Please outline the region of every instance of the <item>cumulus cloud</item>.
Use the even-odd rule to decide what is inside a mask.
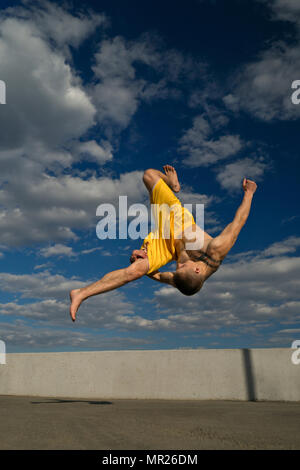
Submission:
[[[235,76],[232,81],[234,84],[230,93],[224,97],[225,104],[233,111],[244,110],[264,121],[281,120],[292,120],[300,118],[300,107],[293,104],[291,100],[291,96],[293,91],[291,87],[293,81],[298,79],[300,64],[300,33],[299,2],[292,0],[260,0],[269,7],[272,14],[272,19],[277,21],[282,20],[291,22],[295,28],[295,33],[293,42],[289,41],[276,41],[259,53],[257,59],[247,64],[241,69],[235,73]]]
[[[6,17],[12,16],[20,20],[29,20],[34,23],[39,35],[46,41],[50,39],[55,42],[56,46],[60,47],[67,46],[77,47],[100,25],[103,27],[108,25],[108,18],[103,14],[97,14],[94,12],[84,11],[75,12],[71,10],[65,2],[64,7],[47,0],[39,0],[38,3],[31,0],[23,0],[23,4],[26,8],[21,6],[8,8],[3,12]]]
[[[187,56],[183,56],[179,51],[166,49],[157,36],[146,34],[134,41],[130,41],[120,36],[102,41],[96,54],[93,69],[95,75],[96,83],[91,92],[98,111],[98,119],[109,127],[114,126],[118,129],[123,129],[127,127],[142,101],[150,102],[155,99],[176,98],[180,95],[180,85],[185,80],[191,81],[197,79],[203,79],[206,75],[206,68],[204,64]],[[143,76],[138,71],[138,66],[142,66],[149,70],[155,78],[151,81]]]
[[[295,253],[300,245],[300,237],[290,237],[280,242],[276,242],[274,243],[263,251],[264,256],[277,256],[286,254],[291,253]]]
[[[211,331],[229,328],[231,333],[244,333],[246,328],[252,328],[251,334],[258,337],[262,336],[272,343],[274,336],[273,332],[277,325],[291,325],[299,323],[299,309],[300,303],[299,290],[300,258],[283,256],[278,250],[273,250],[274,243],[268,249],[248,255],[244,259],[242,255],[238,261],[225,262],[216,274],[209,279],[199,294],[189,298],[185,298],[171,288],[163,287],[155,292],[157,310],[164,321],[167,329],[178,330],[182,329]],[[298,239],[294,237],[277,243],[284,246],[291,245],[298,248]]]
[[[235,192],[241,188],[241,182],[244,177],[260,181],[267,170],[271,168],[271,164],[267,160],[267,158],[259,155],[252,157],[241,158],[234,160],[244,148],[251,146],[251,142],[244,142],[239,135],[224,134],[224,129],[229,123],[229,118],[226,113],[214,105],[201,102],[206,112],[196,116],[193,120],[193,126],[186,131],[179,141],[178,151],[184,155],[183,163],[189,167],[205,167],[214,166],[214,170],[218,181],[223,188],[231,192]],[[230,158],[230,163],[225,162]],[[216,166],[221,163],[222,165]]]
[[[12,275],[8,273],[0,273],[0,287],[3,292],[10,293],[18,292],[19,300],[0,304],[1,316],[11,318],[15,321],[20,320],[33,321],[35,326],[40,328],[46,325],[50,327],[66,326],[70,325],[69,308],[69,290],[73,288],[79,288],[93,281],[83,282],[77,279],[68,279],[61,275],[51,275],[48,271],[36,274],[20,275]],[[126,296],[126,290],[117,290],[103,294],[99,297],[92,297],[82,304],[78,313],[76,324],[78,328],[98,328],[108,330],[116,329],[120,331],[139,331],[145,329],[152,330],[156,328],[156,323],[139,314],[137,308]]]
[[[236,154],[242,149],[243,145],[241,138],[237,135],[222,135],[216,139],[212,137],[214,128],[212,123],[210,123],[205,115],[199,115],[194,118],[192,127],[186,131],[179,141],[179,152],[186,156],[183,161],[185,165],[190,167],[209,166]],[[219,115],[219,120],[215,123],[217,130],[222,125],[226,124],[228,119],[221,120]]]
[[[71,328],[58,328],[28,325],[24,320],[17,320],[13,323],[0,322],[0,337],[6,342],[7,350],[10,351],[14,348],[19,347],[25,348],[31,350],[40,350],[58,348],[58,349],[73,348],[77,350],[91,349],[92,348],[99,350],[103,349],[108,350],[115,349],[132,349],[147,345],[152,342],[149,338],[139,338],[124,336],[118,336],[106,337],[102,334],[98,332],[94,333],[89,332],[77,331]]]
[[[25,318],[34,320],[51,325],[68,325],[70,321],[69,314],[69,290],[76,288],[80,288],[94,281],[90,280],[84,282],[75,278],[67,278],[61,275],[55,274],[51,274],[47,271],[37,273],[20,275],[7,273],[0,273],[0,286],[2,291],[8,293],[18,293],[19,300],[0,305],[1,315],[6,315]],[[78,316],[78,326],[82,326],[110,328],[114,327],[119,324],[123,325],[122,316],[126,317],[134,314],[134,307],[132,303],[128,301],[124,292],[120,291],[115,291],[101,295],[101,299],[97,297],[92,298],[81,306],[80,313]]]
[[[108,161],[112,160],[113,156],[112,151],[112,145],[107,141],[102,141],[100,146],[95,140],[90,140],[92,141],[88,141],[80,143],[75,150],[78,152],[81,157],[87,156],[90,160],[94,160],[100,164],[104,164]]]
[[[72,13],[66,6],[62,7],[47,1],[38,2],[24,2],[24,6],[1,10],[0,55],[3,72],[1,76],[6,82],[8,91],[7,104],[0,108],[0,185],[1,207],[0,211],[1,243],[10,246],[35,243],[72,240],[76,238],[74,231],[79,228],[89,228],[97,206],[103,200],[116,199],[117,183],[110,177],[97,182],[97,178],[84,175],[72,176],[72,165],[81,160],[89,160],[101,165],[113,159],[113,146],[105,139],[87,139],[86,134],[96,122],[96,108],[81,81],[72,61],[69,46],[77,47],[98,28],[106,25],[106,17],[88,12]],[[131,188],[127,191],[125,174],[121,187],[125,192],[134,193]],[[64,173],[65,168],[71,170],[67,177]],[[99,182],[106,191],[99,190]],[[141,195],[138,189],[135,194]]]
[[[244,177],[253,180],[257,182],[261,181],[265,171],[269,168],[269,164],[261,157],[257,158],[246,158],[238,160],[221,167],[216,170],[217,174],[217,179],[221,186],[229,191],[233,192],[241,190],[242,185],[242,181]]]
[[[106,137],[93,138],[93,126],[98,123],[103,129],[108,121],[117,130],[125,128],[141,102],[167,97],[169,88],[174,89],[188,77],[192,80],[205,73],[205,67],[200,63],[174,50],[167,50],[156,37],[146,35],[132,42],[121,37],[107,38],[101,41],[93,63],[94,80],[84,86],[72,60],[72,48],[78,48],[89,35],[108,24],[106,17],[86,11],[75,13],[65,5],[61,6],[43,0],[39,2],[23,2],[23,7],[13,7],[1,11],[0,56],[4,79],[8,89],[7,104],[0,108],[0,242],[10,247],[42,242],[62,243],[76,239],[76,229],[90,229],[95,217],[96,207],[103,202],[116,203],[119,194],[127,194],[130,203],[143,201],[146,195],[139,172],[126,173],[118,178],[104,176],[97,178],[99,173],[74,171],[74,165],[86,160],[102,165],[113,160],[113,143]],[[137,68],[141,64],[153,72],[155,79],[143,79]]]
[[[118,290],[88,299],[80,308],[77,321],[78,327],[90,327],[111,330],[137,332],[174,331],[190,331],[204,333],[226,334],[227,329],[232,334],[251,334],[254,339],[263,338],[271,344],[274,338],[274,328],[279,331],[292,328],[299,320],[299,311],[300,303],[299,290],[300,258],[296,256],[285,256],[272,245],[264,250],[246,254],[237,259],[229,258],[216,274],[209,279],[199,294],[187,298],[171,287],[163,287],[156,290],[151,300],[152,315],[145,315],[145,308],[133,303],[126,298],[127,289]],[[68,312],[69,306],[68,293],[71,288],[81,287],[93,280],[83,282],[77,278],[69,278],[44,271],[33,274],[22,274],[0,273],[0,289],[8,295],[13,293],[16,298],[9,302],[0,304],[2,319],[9,318],[16,324],[21,321],[31,321],[35,328],[49,328],[68,327],[70,321]],[[297,237],[292,237],[277,243],[299,249],[299,241]],[[29,324],[25,323],[24,338],[19,330],[18,339],[19,344],[26,344],[26,329]],[[53,346],[57,345],[57,338],[53,338]]]
[[[5,150],[19,147],[23,152],[27,148],[31,151],[33,145],[43,145],[45,149],[53,150],[84,133],[94,122],[95,108],[82,86],[79,78],[71,67],[66,63],[65,58],[58,50],[52,48],[37,32],[35,24],[30,20],[22,20],[11,17],[1,18],[0,57],[3,69],[2,76],[7,85],[7,103],[4,111],[2,106],[0,117],[1,140],[0,149]],[[43,160],[43,153],[39,152],[39,158]]]
[[[300,26],[300,3],[296,0],[261,0],[261,2],[266,3],[271,9],[273,13],[273,20],[279,20],[277,19],[288,21],[299,26]]]
[[[72,249],[72,247],[60,244],[55,244],[55,245],[43,248],[40,251],[40,255],[47,258],[53,256],[65,256],[69,257],[71,256],[75,256],[75,254]]]
[[[47,171],[70,166],[79,158],[70,151],[70,143],[79,139],[95,122],[96,109],[83,87],[75,70],[66,60],[64,49],[59,48],[63,42],[76,46],[101,23],[101,18],[82,15],[76,18],[64,10],[47,2],[41,2],[39,7],[30,2],[26,8],[12,8],[1,11],[0,58],[3,69],[2,76],[7,85],[8,93],[7,105],[0,108],[0,168],[1,204],[0,219],[2,242],[9,245],[46,241],[63,240],[75,238],[72,225],[68,227],[68,220],[72,217],[76,226],[83,215],[82,211],[78,214],[60,200],[57,193],[57,203],[55,207],[45,203],[50,180],[54,183],[55,177],[49,178]],[[88,153],[92,159],[103,162],[111,158],[111,148],[104,143],[102,147],[93,141],[82,143],[82,152]],[[64,179],[55,181],[63,192]],[[61,29],[61,20],[66,21],[66,30]]]
[[[96,209],[99,204],[107,202],[117,206],[119,195],[128,195],[128,203],[143,202],[147,197],[147,192],[142,182],[142,173],[137,171],[123,174],[117,179],[103,176],[99,178],[95,176],[85,179],[74,176],[50,176],[46,174],[35,174],[36,167],[32,173],[30,165],[28,171],[30,175],[30,180],[25,178],[21,180],[17,173],[11,174],[9,181],[0,192],[2,202],[7,209],[0,210],[0,242],[9,246],[51,241],[63,241],[77,239],[74,230],[91,228],[92,224],[96,224]],[[26,176],[26,164],[21,170]]]
[[[113,204],[118,217],[119,195],[126,195],[128,206],[137,202],[149,205],[148,194],[142,181],[142,172],[136,171],[121,174],[119,178],[90,176],[84,179],[78,176],[64,175],[51,176],[45,173],[39,165],[20,159],[13,163],[10,159],[6,165],[2,164],[2,177],[8,176],[6,184],[0,191],[1,202],[6,207],[0,210],[0,242],[10,247],[36,243],[56,242],[60,244],[77,239],[76,230],[96,229],[96,225],[99,220],[96,216],[96,210],[99,205],[105,203]],[[184,203],[205,205],[206,222],[211,221],[214,226],[216,223],[216,216],[211,212],[206,210],[216,198],[211,196],[194,192],[190,188],[186,188],[180,195],[180,200]],[[19,174],[24,174],[20,181]],[[48,253],[47,247],[43,253]]]

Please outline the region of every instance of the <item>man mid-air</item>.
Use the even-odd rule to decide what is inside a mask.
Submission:
[[[242,185],[244,192],[244,196],[232,222],[214,239],[196,224],[192,215],[180,202],[174,194],[181,190],[176,171],[171,165],[164,165],[164,173],[150,168],[144,172],[143,181],[149,192],[151,204],[155,207],[170,207],[171,211],[163,211],[155,219],[158,224],[156,230],[146,237],[141,248],[132,252],[130,259],[131,265],[125,268],[110,272],[94,283],[79,289],[75,289],[70,292],[70,314],[73,321],[75,321],[77,311],[81,303],[89,297],[116,289],[145,275],[157,281],[171,285],[186,295],[193,295],[201,289],[204,283],[217,269],[234,244],[249,215],[253,196],[257,187],[256,183],[244,178]],[[177,262],[176,272],[160,272],[159,269],[166,264],[173,260]],[[169,231],[169,237],[162,236],[163,225],[168,225]]]

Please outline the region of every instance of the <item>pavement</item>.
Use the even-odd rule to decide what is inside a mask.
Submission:
[[[155,400],[96,400],[82,399],[0,396],[0,450],[159,450],[163,449],[176,450],[191,449],[195,450],[250,449],[300,449],[300,403],[286,402],[199,401]]]

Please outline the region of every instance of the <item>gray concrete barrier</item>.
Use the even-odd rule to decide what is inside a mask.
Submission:
[[[273,349],[216,349],[125,351],[108,351],[82,352],[7,354],[5,365],[0,365],[0,395],[20,395],[54,397],[136,399],[180,399],[245,400],[300,401],[300,366],[292,363],[292,349]]]

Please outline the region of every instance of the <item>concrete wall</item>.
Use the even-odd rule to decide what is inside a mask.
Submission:
[[[216,350],[212,349],[204,350],[193,350],[118,351],[47,353],[7,354],[6,365],[0,365],[0,395],[17,395],[109,399],[107,398],[138,399],[218,399],[241,400],[273,400],[300,401],[300,365],[294,365],[291,361],[293,349],[238,349]]]

